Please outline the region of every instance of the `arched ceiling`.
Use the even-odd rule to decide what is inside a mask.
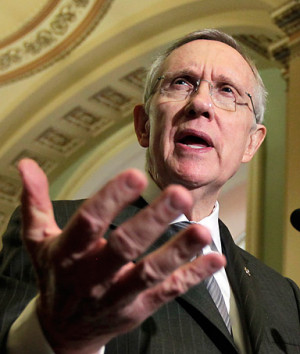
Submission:
[[[23,2],[12,0],[1,4],[0,25],[0,91],[1,95],[0,130],[0,227],[6,223],[8,216],[19,200],[20,184],[16,167],[17,161],[24,156],[32,157],[43,167],[52,182],[58,181],[69,170],[73,176],[67,180],[56,195],[71,198],[96,169],[107,162],[108,158],[123,152],[137,159],[131,122],[131,112],[134,104],[140,102],[145,71],[152,57],[171,40],[199,28],[215,27],[229,32],[247,46],[261,68],[276,66],[286,69],[286,63],[282,48],[293,34],[298,23],[291,14],[288,21],[278,24],[278,20],[289,11],[293,14],[299,10],[298,1],[265,0],[246,1],[236,0],[143,0],[27,0]],[[292,25],[292,33],[286,32],[286,22]],[[278,62],[272,59],[272,54],[277,51]],[[126,149],[132,145],[130,154]]]

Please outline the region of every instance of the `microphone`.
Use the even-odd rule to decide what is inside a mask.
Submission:
[[[294,210],[291,215],[290,217],[290,221],[292,225],[296,230],[300,231],[300,208],[295,210]]]

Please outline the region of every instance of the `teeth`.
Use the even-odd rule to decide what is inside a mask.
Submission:
[[[202,149],[206,148],[206,146],[192,145],[187,144],[187,146],[192,148],[195,149]]]

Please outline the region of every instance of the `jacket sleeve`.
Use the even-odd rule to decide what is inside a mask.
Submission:
[[[27,252],[23,244],[21,236],[21,209],[17,208],[9,221],[7,229],[2,238],[3,246],[0,256],[0,353],[5,353],[5,349],[8,332],[12,324],[16,320],[32,298],[36,296],[37,292],[37,288],[35,274],[30,257]],[[78,200],[74,201],[53,201],[55,219],[59,227],[63,228],[70,218],[75,212],[84,200]]]
[[[10,327],[23,310],[27,304],[37,293],[35,275],[30,258],[23,245],[21,238],[21,217],[20,208],[17,208],[10,220],[7,229],[2,238],[3,246],[0,256],[0,352],[4,354],[7,335]]]
[[[288,278],[287,279],[287,280],[290,284],[293,290],[295,298],[297,305],[298,312],[299,324],[300,322],[300,290],[296,283],[292,280]]]

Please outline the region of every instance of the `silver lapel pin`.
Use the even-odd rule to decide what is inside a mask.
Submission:
[[[249,269],[245,266],[244,269],[245,272],[250,278],[251,274],[251,273]]]

